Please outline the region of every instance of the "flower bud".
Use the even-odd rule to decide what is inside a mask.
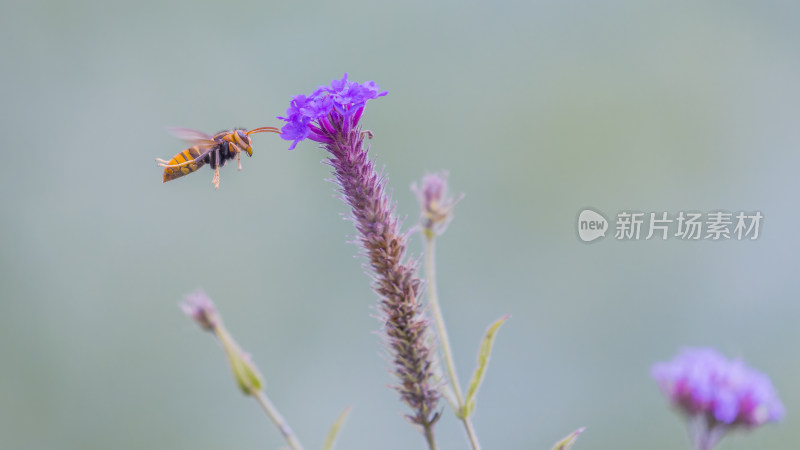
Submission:
[[[213,303],[203,290],[199,290],[185,297],[185,302],[179,305],[185,314],[191,318],[201,326],[205,331],[213,331],[219,324],[219,316]]]
[[[463,198],[463,194],[456,198],[454,198],[448,195],[448,188],[447,181],[448,173],[444,171],[437,173],[429,173],[424,176],[421,182],[421,187],[414,183],[411,188],[417,197],[421,211],[421,224],[426,234],[442,234],[453,217],[453,207]]]

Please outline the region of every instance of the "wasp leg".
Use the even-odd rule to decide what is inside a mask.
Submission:
[[[233,142],[229,142],[231,143],[228,143],[228,150],[229,154],[232,153],[236,153],[236,154],[238,169],[240,172],[242,169],[241,160],[241,156],[242,148],[237,144]]]
[[[176,164],[169,164],[169,162],[159,158],[156,158],[156,161],[160,163],[157,166],[167,168],[178,168],[188,166],[192,164],[196,164],[201,165],[205,164],[204,160],[210,151],[209,150],[199,155],[197,158],[189,160]]]
[[[173,164],[169,164],[169,161],[165,161],[161,159],[157,159],[155,160],[159,162],[158,166],[160,167],[167,168],[178,168],[187,166],[198,162],[200,158],[197,159],[189,160],[188,160],[181,163]]]
[[[214,184],[215,188],[215,189],[219,189],[220,178],[219,174],[220,158],[220,154],[218,149],[215,153],[215,158],[216,162],[214,171],[214,175],[212,179],[212,184]]]
[[[170,164],[159,163],[158,165],[159,167],[168,168],[178,168],[188,166],[192,164],[192,163],[196,163],[196,160],[190,160],[182,163],[169,165]]]
[[[173,168],[182,167],[180,166],[185,164],[178,164],[170,165],[163,163],[159,163],[158,165],[159,167],[168,168]]]

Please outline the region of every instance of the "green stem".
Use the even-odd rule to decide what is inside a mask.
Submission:
[[[428,444],[429,450],[438,450],[438,447],[436,443],[433,431],[433,424],[428,423],[424,425],[424,433],[426,440]]]
[[[459,410],[455,412],[461,419],[463,423],[473,450],[480,450],[480,446],[473,426],[469,417],[461,417],[464,409],[464,397],[460,387],[450,344],[443,316],[439,302],[436,284],[435,261],[435,234],[429,229],[422,230],[426,240],[425,256],[426,290],[431,311],[437,331],[441,349],[452,388],[455,394]]]
[[[293,450],[303,450],[302,446],[289,425],[281,415],[263,391],[257,391],[252,394],[281,433],[289,446]]]

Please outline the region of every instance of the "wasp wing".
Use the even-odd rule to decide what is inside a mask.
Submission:
[[[192,144],[199,147],[201,149],[206,149],[214,147],[218,144],[213,138],[213,136],[207,134],[196,130],[180,127],[167,127],[168,131],[175,136]]]

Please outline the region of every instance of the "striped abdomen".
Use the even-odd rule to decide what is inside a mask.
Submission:
[[[197,159],[205,152],[200,150],[197,146],[194,146],[186,149],[176,155],[169,161],[167,165],[172,166],[176,165],[179,167],[165,167],[164,171],[163,182],[165,182],[184,176],[197,170],[207,163],[207,156],[201,159]]]

